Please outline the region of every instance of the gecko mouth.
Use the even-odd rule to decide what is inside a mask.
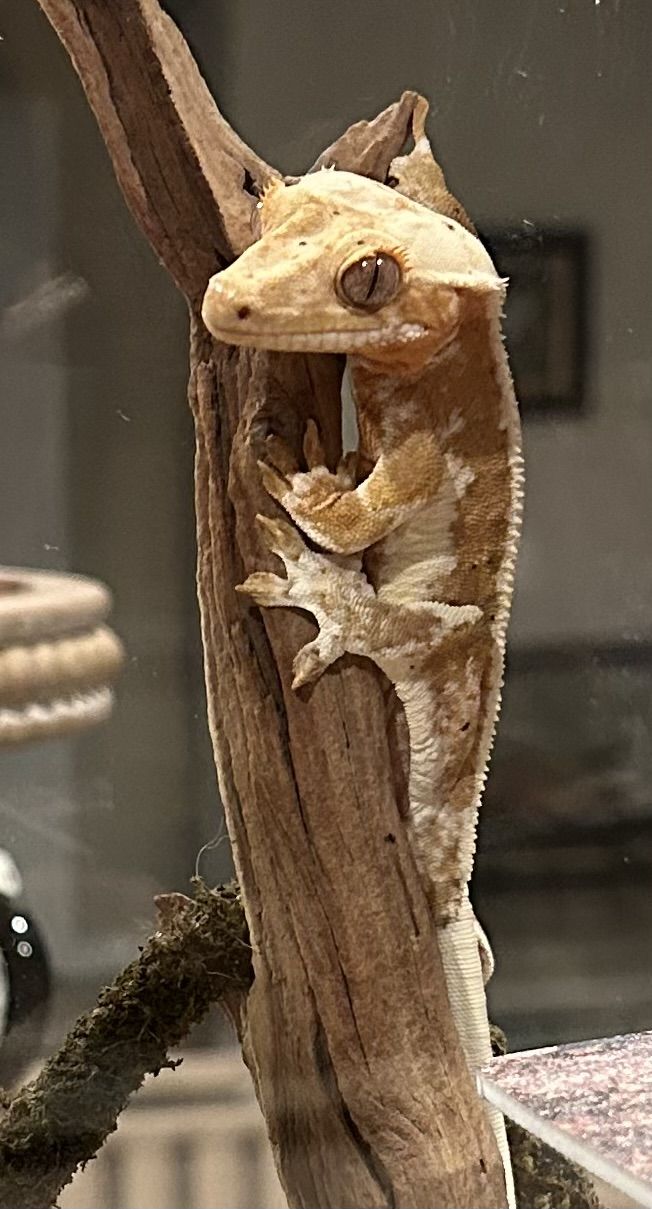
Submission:
[[[388,328],[362,331],[321,331],[298,333],[259,333],[235,329],[231,330],[214,327],[209,328],[214,337],[226,343],[266,349],[272,351],[349,353],[361,349],[414,341],[426,337],[427,329],[421,325],[405,323]]]

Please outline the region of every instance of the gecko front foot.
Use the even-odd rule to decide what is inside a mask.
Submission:
[[[264,484],[268,492],[296,519],[307,518],[331,504],[343,494],[355,487],[357,456],[355,452],[346,453],[341,459],[335,472],[331,472],[325,464],[325,454],[317,426],[313,419],[307,421],[303,444],[303,450],[307,470],[302,472],[290,448],[277,436],[270,437],[267,442],[268,462],[260,461],[259,465]]]
[[[374,593],[363,574],[356,568],[342,565],[323,554],[310,550],[294,527],[281,520],[258,515],[257,521],[266,546],[283,561],[286,577],[266,572],[254,572],[237,590],[249,595],[262,607],[297,607],[313,614],[319,628],[317,636],[297,653],[293,663],[293,689],[314,681],[346,651],[347,620],[355,603]]]

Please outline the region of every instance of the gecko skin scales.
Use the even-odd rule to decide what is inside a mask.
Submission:
[[[344,652],[370,658],[390,679],[403,706],[409,735],[409,826],[416,856],[433,907],[451,1009],[471,1070],[491,1059],[483,970],[491,955],[468,900],[478,811],[497,719],[522,498],[520,423],[500,328],[505,286],[478,238],[461,223],[384,185],[346,172],[330,170],[308,175],[290,187],[275,181],[262,196],[260,238],[231,266],[211,279],[204,298],[203,319],[214,336],[231,344],[288,351],[347,353],[360,445],[333,472],[326,467],[317,428],[309,422],[303,446],[309,470],[300,470],[290,451],[274,438],[261,471],[266,488],[294,523],[259,517],[265,542],[284,563],[285,577],[257,571],[240,587],[262,606],[300,607],[314,616],[319,632],[294,658],[294,686],[314,680]],[[513,1181],[502,1115],[488,1110],[504,1164],[509,1206],[514,1204]],[[415,151],[425,155],[422,136]],[[319,549],[308,548],[302,533]]]

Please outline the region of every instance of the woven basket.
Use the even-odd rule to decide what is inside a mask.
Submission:
[[[3,567],[0,571],[0,745],[16,744],[84,729],[105,719],[112,709],[112,686],[123,660],[123,651],[120,641],[105,623],[111,607],[111,597],[106,588],[96,581],[72,575]]]

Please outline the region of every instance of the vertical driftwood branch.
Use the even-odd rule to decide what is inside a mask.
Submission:
[[[252,354],[213,344],[197,313],[209,274],[242,250],[250,238],[248,178],[260,184],[276,173],[241,142],[220,116],[177,29],[153,0],[38,0],[73,60],[102,131],[127,203],[150,242],[189,301],[191,320],[191,405],[197,426],[196,491],[199,587],[210,719],[219,777],[253,945],[255,984],[237,1011],[241,1036],[288,1197],[296,1206],[494,1206],[503,1203],[502,1177],[495,1146],[464,1063],[448,1010],[432,924],[399,817],[386,735],[384,688],[372,667],[343,661],[312,690],[298,696],[289,689],[290,658],[311,631],[307,619],[271,610],[264,618],[234,593],[234,586],[264,558],[252,524],[255,512],[272,508],[261,492],[255,462],[260,443],[272,428],[297,443],[307,414],[319,419],[331,457],[338,451],[341,365],[333,358]],[[409,93],[371,123],[358,123],[324,154],[329,162],[382,178],[404,143],[416,97]]]

